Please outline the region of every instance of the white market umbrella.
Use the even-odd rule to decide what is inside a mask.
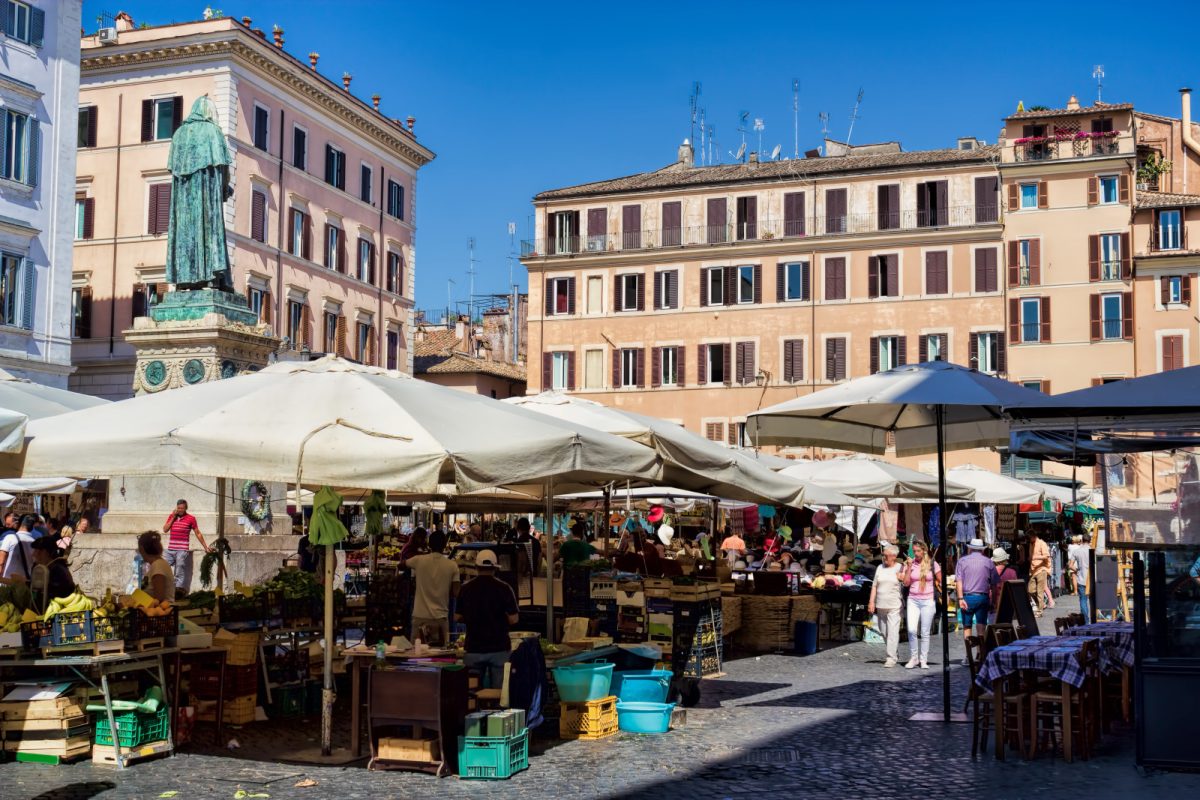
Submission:
[[[748,414],[746,428],[751,440],[763,444],[821,446],[883,455],[888,445],[888,433],[892,434],[897,457],[937,453],[939,518],[943,527],[947,524],[945,454],[946,450],[1008,445],[1009,421],[1001,412],[1004,407],[1032,403],[1045,397],[1040,393],[962,366],[939,361],[904,366],[847,382]],[[944,605],[941,623],[943,654],[943,720],[951,722],[948,615]],[[945,546],[939,548],[943,597],[946,593]]]
[[[0,453],[19,453],[23,445],[27,421],[63,414],[67,412],[104,404],[109,402],[104,399],[47,386],[17,377],[0,368]]]
[[[947,470],[947,477],[954,482],[974,489],[974,502],[989,504],[1021,504],[1040,503],[1046,493],[1042,485],[1002,475],[974,465],[964,465]]]
[[[779,472],[816,485],[837,490],[849,495],[861,498],[881,498],[898,501],[919,501],[939,498],[937,477],[889,462],[864,456],[823,460],[797,462]],[[957,483],[947,483],[947,499],[970,501],[975,500],[975,493],[971,488]]]
[[[513,483],[543,483],[586,486],[612,478],[657,479],[662,469],[656,452],[619,437],[570,426],[482,396],[460,392],[396,373],[328,356],[312,362],[281,362],[255,373],[138,397],[28,425],[29,444],[8,473],[30,477],[54,475],[67,464],[78,474],[101,476],[178,474],[208,476],[251,475],[263,481],[431,493],[446,483],[463,492]],[[323,704],[322,750],[329,753],[332,680],[332,545],[327,545],[325,576],[325,695]],[[548,595],[547,625],[552,626],[553,602]]]

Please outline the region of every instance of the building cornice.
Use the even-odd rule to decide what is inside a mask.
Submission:
[[[419,167],[429,163],[436,154],[419,144],[396,123],[381,124],[375,117],[383,117],[348,92],[335,88],[329,80],[311,70],[300,67],[288,55],[281,56],[270,44],[241,40],[251,34],[234,29],[222,39],[185,39],[169,44],[152,44],[136,49],[125,49],[118,46],[102,49],[85,49],[80,62],[81,74],[88,75],[124,72],[136,67],[168,62],[184,63],[225,58],[235,60],[282,84],[327,113],[353,127],[366,137],[382,145],[395,154]]]
[[[43,93],[31,84],[21,81],[3,73],[0,73],[0,87],[15,94],[18,94],[32,100],[37,101],[43,97]]]
[[[21,237],[32,238],[38,236],[41,232],[41,230],[18,220],[0,216],[0,232]]]

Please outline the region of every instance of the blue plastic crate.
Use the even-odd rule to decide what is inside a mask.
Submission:
[[[528,728],[511,737],[458,737],[459,775],[462,779],[496,780],[506,779],[528,767]]]

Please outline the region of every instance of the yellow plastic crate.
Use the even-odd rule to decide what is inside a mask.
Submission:
[[[614,695],[597,700],[575,703],[561,703],[560,710],[559,731],[561,739],[575,739],[592,740],[604,738],[617,732],[618,722],[616,706],[618,698]]]

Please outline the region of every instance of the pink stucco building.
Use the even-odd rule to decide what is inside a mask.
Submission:
[[[302,61],[285,50],[283,31],[263,32],[252,21],[224,18],[139,29],[124,14],[118,18],[115,37],[84,36],[82,43],[73,305],[72,389],[111,398],[131,396],[135,353],[122,334],[165,290],[165,255],[170,176],[166,168],[170,137],[197,97],[207,94],[216,106],[234,161],[230,174],[234,192],[225,209],[235,287],[291,349],[336,353],[365,362],[411,372],[411,320],[415,282],[415,201],[418,169],[435,156],[415,138],[413,118],[393,119],[384,114],[377,94],[368,103],[351,92],[351,77],[327,78],[315,51]]]

